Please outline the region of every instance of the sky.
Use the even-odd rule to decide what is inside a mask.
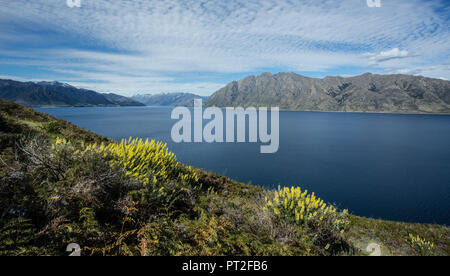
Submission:
[[[210,0],[163,0],[0,0],[0,78],[24,81],[58,81],[100,92],[111,92],[127,96],[173,92],[188,92],[208,96],[232,81],[263,73],[294,72],[310,77],[351,76],[369,72],[380,74],[402,73],[450,80],[450,0],[380,0],[381,8],[371,5],[376,0]]]

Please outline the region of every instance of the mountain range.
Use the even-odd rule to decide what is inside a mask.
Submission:
[[[311,78],[293,73],[264,73],[258,76],[250,76],[238,81],[233,81],[208,98],[189,93],[169,93],[136,95],[130,98],[111,93],[103,94],[90,90],[77,88],[68,84],[57,82],[22,82],[11,80],[0,80],[0,97],[26,106],[35,107],[99,106],[193,106],[193,99],[202,99],[206,106],[231,107],[243,106],[268,107],[277,106],[284,110],[355,112],[417,113],[450,113],[450,81],[435,79],[418,76],[396,74],[392,75],[379,75],[368,73],[353,77],[339,77]]]
[[[150,94],[136,95],[131,98],[134,100],[143,103],[148,106],[193,106],[193,99],[202,99],[205,103],[209,97],[204,97],[189,93],[162,93],[153,95]]]
[[[80,106],[142,106],[145,105],[129,98],[114,94],[103,94],[90,90],[77,88],[68,84],[57,82],[22,82],[11,80],[0,80],[0,98],[12,101],[19,104],[31,107],[57,107]]]
[[[420,76],[402,75],[377,75],[369,73],[353,77],[326,77],[322,79],[305,77],[294,73],[280,73],[276,74],[264,73],[258,76],[251,76],[238,81],[233,81],[212,95],[205,106],[229,107],[246,106],[264,107],[277,106],[285,110],[331,111],[348,112],[375,112],[398,113],[450,113],[450,81],[428,78]]]

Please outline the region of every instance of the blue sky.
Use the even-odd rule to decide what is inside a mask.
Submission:
[[[25,81],[56,80],[80,87],[130,96],[138,93],[187,92],[208,96],[231,81],[266,72],[294,72],[313,77],[323,77],[329,75],[351,76],[368,72],[384,74],[395,73],[411,74],[450,80],[450,0],[425,1],[417,0],[381,0],[381,7],[368,7],[366,0],[325,1],[321,0],[225,0],[216,1],[166,0],[162,1],[142,0],[81,0],[81,7],[69,7],[65,0],[0,0],[0,77]]]

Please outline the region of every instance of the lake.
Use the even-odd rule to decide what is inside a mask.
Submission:
[[[260,154],[260,144],[242,143],[186,143],[176,144],[171,141],[171,128],[176,121],[170,119],[171,107],[121,107],[119,108],[60,108],[39,110],[105,136],[118,140],[132,136],[152,139],[167,142],[170,150],[175,153],[181,162],[221,174],[242,182],[273,188],[279,185],[296,186],[313,191],[327,202],[335,203],[339,208],[349,209],[350,213],[362,216],[399,221],[446,224],[450,226],[450,116],[442,115],[412,115],[341,113],[297,112],[280,111],[280,146],[277,154]]]

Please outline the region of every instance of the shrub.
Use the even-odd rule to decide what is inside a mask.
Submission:
[[[323,221],[329,218],[333,218],[336,230],[343,231],[346,224],[345,220],[339,216],[337,210],[332,206],[325,203],[321,199],[316,197],[314,193],[310,194],[309,195],[306,189],[303,193],[300,187],[291,187],[290,189],[286,187],[282,190],[279,186],[278,191],[274,192],[273,201],[266,198],[267,205],[266,203],[265,209],[290,222],[294,222],[300,225],[304,225],[314,221]],[[347,210],[344,210],[344,214],[346,214]]]
[[[90,152],[94,152],[106,156],[110,154],[113,158],[109,164],[114,168],[124,170],[126,176],[137,180],[140,184],[139,188],[129,193],[130,198],[140,206],[144,213],[149,209],[158,210],[164,209],[168,210],[174,207],[181,210],[193,204],[193,195],[192,191],[200,187],[194,187],[199,179],[193,168],[180,164],[176,159],[174,154],[168,151],[166,144],[149,140],[135,139],[130,138],[126,142],[124,139],[121,143],[101,144],[99,145],[95,144],[84,147],[83,151],[77,154],[83,155]],[[57,143],[63,144],[68,142],[60,139]]]
[[[16,219],[12,219],[4,225],[0,227],[0,256],[13,256],[36,255],[43,252],[37,247],[32,244],[35,239],[35,235],[34,237],[35,230],[29,220],[22,218],[18,218]]]
[[[327,254],[345,251],[350,249],[347,243],[342,235],[349,224],[348,219],[348,213],[346,209],[342,213],[337,211],[332,205],[328,205],[321,199],[316,197],[314,193],[308,194],[308,190],[302,191],[300,187],[282,188],[278,187],[277,191],[273,192],[273,198],[266,198],[266,203],[264,210],[275,216],[289,223],[292,223],[304,228],[307,234],[311,236],[312,242],[323,249],[323,254]]]
[[[182,165],[177,162],[175,155],[168,150],[167,145],[160,142],[146,140],[145,142],[141,139],[135,139],[129,138],[127,142],[123,139],[121,143],[113,143],[106,145],[102,143],[99,145],[95,144],[87,146],[84,151],[93,151],[105,154],[110,153],[114,155],[118,161],[113,163],[116,165],[120,164],[125,170],[127,176],[132,176],[140,180],[146,185],[152,182],[178,180],[186,184],[191,184],[198,181],[198,177],[192,168]]]
[[[414,236],[413,234],[409,234],[409,242],[411,246],[419,255],[424,256],[433,256],[434,254],[434,243],[427,241],[419,236]]]
[[[59,121],[51,121],[42,124],[42,129],[43,129],[45,133],[50,134],[59,134],[61,130],[61,128],[58,122]]]

